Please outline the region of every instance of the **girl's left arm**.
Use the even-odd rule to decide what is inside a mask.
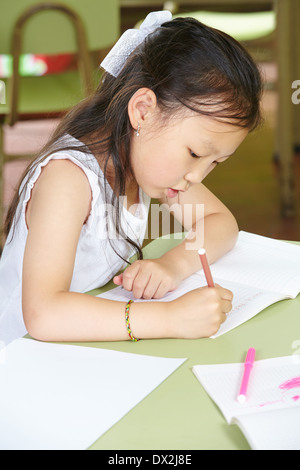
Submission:
[[[132,291],[136,298],[161,298],[169,291],[173,290],[179,285],[181,281],[200,269],[201,265],[198,253],[198,248],[205,247],[209,263],[212,263],[234,247],[238,236],[238,228],[235,218],[222,202],[202,184],[191,186],[188,191],[180,193],[179,198],[160,201],[173,213],[175,217],[189,233],[185,240],[159,258],[152,260],[136,261],[120,275],[114,278],[115,283],[123,286],[127,290]]]
[[[160,201],[167,204],[170,210],[174,213],[174,217],[182,223],[183,227],[188,233],[186,239],[180,244],[165,254],[163,258],[173,264],[174,268],[181,273],[182,280],[201,268],[198,252],[199,248],[205,247],[208,260],[211,264],[233,248],[237,240],[239,230],[236,220],[233,215],[225,205],[209,190],[202,184],[193,185],[187,192],[180,193],[179,200],[174,204],[172,200],[166,201]]]

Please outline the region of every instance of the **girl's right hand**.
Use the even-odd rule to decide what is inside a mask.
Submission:
[[[193,290],[171,302],[168,303],[170,308],[170,323],[172,331],[171,336],[178,338],[194,339],[204,337],[209,337],[217,333],[221,325],[226,319],[226,314],[230,312],[232,308],[232,302],[233,296],[232,292],[218,285],[214,287],[204,287]]]

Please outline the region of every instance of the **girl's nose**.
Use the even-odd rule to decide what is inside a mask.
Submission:
[[[199,158],[199,160],[195,162],[193,166],[186,175],[185,179],[192,184],[194,184],[201,183],[210,172],[214,169],[216,165],[215,161],[211,158],[207,158],[203,157],[205,158]]]
[[[202,182],[207,173],[208,169],[202,165],[197,165],[192,171],[188,172],[185,176],[185,180],[189,182],[191,184],[196,184]]]

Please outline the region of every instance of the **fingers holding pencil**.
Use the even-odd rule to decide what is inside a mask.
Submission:
[[[233,295],[232,291],[217,284],[215,284],[215,288],[217,288],[221,289],[220,294],[222,300],[227,301],[228,301],[231,306],[232,304],[233,299]]]
[[[217,333],[221,325],[227,319],[226,315],[231,309],[231,303],[232,293],[226,289],[216,285],[213,289],[206,286],[197,288],[170,302],[166,303],[172,319],[171,323],[173,331],[176,331],[172,337],[193,338],[209,337]]]
[[[215,284],[215,288],[219,290],[219,294],[221,299],[222,299],[222,311],[224,315],[224,321],[226,320],[226,316],[232,309],[233,293],[229,290],[220,286],[217,284]]]
[[[220,322],[223,323],[227,320],[227,316],[231,311],[232,309],[233,293],[229,290],[217,284],[215,284],[213,289],[206,287],[201,289],[207,289],[208,291],[212,291],[211,294],[212,301],[215,301],[217,305],[218,304],[221,315],[220,318]],[[217,293],[216,294],[215,296],[213,292]]]
[[[206,255],[206,251],[203,247],[202,248],[198,250],[198,252],[203,270],[205,275],[208,287],[217,287],[221,289],[220,294],[220,296],[223,302],[222,303],[222,310],[224,314],[228,314],[231,311],[232,307],[233,293],[227,289],[220,287],[222,286],[215,285],[210,268]],[[224,320],[224,322],[226,318],[225,316]]]

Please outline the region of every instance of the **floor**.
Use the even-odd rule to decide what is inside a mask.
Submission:
[[[280,213],[278,167],[274,161],[275,137],[275,121],[277,105],[277,95],[275,91],[266,91],[263,102],[265,121],[261,128],[248,136],[235,155],[225,164],[218,167],[206,180],[207,185],[231,210],[239,223],[240,229],[279,239],[300,241],[300,155],[295,154],[295,192],[297,204],[295,217],[287,219],[283,218]],[[40,148],[58,123],[54,120],[17,124],[13,129],[5,128],[5,144],[7,152],[34,152]],[[5,170],[5,204],[7,208],[20,176],[26,165],[22,160],[14,163],[7,164]],[[276,75],[276,69],[270,67],[266,70],[271,78]]]

